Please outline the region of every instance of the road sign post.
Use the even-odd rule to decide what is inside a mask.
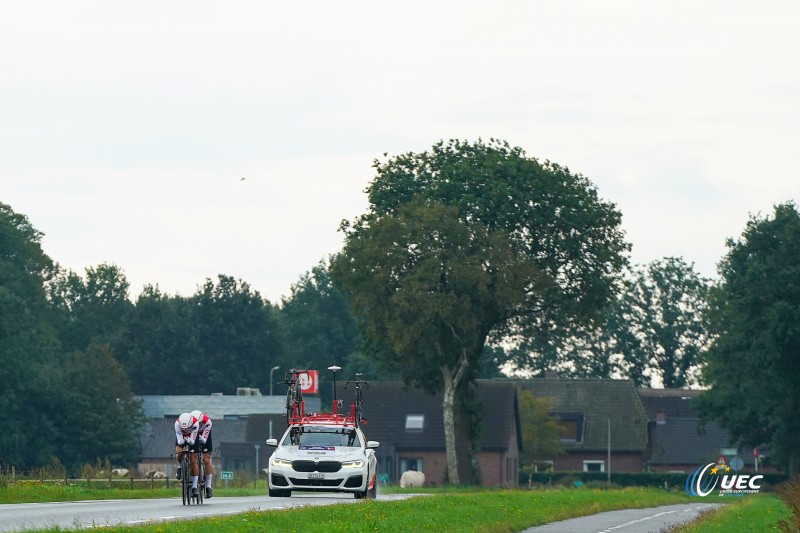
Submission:
[[[225,481],[225,485],[226,489],[228,488],[228,484],[229,480],[233,480],[234,476],[232,471],[221,471],[220,474],[220,478]]]

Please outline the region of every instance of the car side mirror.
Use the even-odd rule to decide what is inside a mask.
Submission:
[[[375,441],[369,440],[368,442],[367,440],[366,448],[370,449],[378,448],[379,446],[379,441]]]
[[[266,440],[266,445],[275,447],[278,445],[277,440],[278,439],[272,438]]]

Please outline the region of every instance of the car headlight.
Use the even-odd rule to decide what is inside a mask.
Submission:
[[[291,467],[292,465],[292,461],[278,458],[274,458],[271,462],[272,467],[273,466],[280,467]]]
[[[348,461],[342,462],[342,467],[345,468],[363,468],[363,467],[365,463],[363,460],[355,460],[353,461]]]

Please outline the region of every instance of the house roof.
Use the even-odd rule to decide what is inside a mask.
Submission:
[[[368,390],[364,391],[365,400],[363,414],[367,421],[362,427],[367,439],[381,441],[381,449],[387,450],[390,446],[398,450],[406,449],[440,451],[445,449],[442,405],[443,393],[432,395],[418,389],[404,387],[400,382],[370,382]],[[482,419],[484,428],[482,450],[507,450],[512,434],[516,433],[517,446],[521,445],[515,385],[479,380],[477,384],[477,396],[483,407]],[[408,415],[422,416],[422,429],[405,429]]]
[[[665,424],[655,424],[654,428],[652,452],[650,462],[654,464],[695,465],[716,461],[720,454],[722,448],[730,446],[727,432],[715,424],[710,423],[701,428],[699,418],[668,418]],[[742,456],[746,463],[752,464],[752,453]],[[730,460],[730,456],[725,459]]]
[[[731,443],[730,435],[715,422],[709,421],[702,425],[699,417],[693,408],[693,399],[703,392],[695,389],[661,389],[639,388],[638,392],[653,427],[650,463],[654,464],[677,465],[698,465],[717,460],[723,448],[736,448]],[[739,454],[747,465],[753,464],[752,448],[740,448]],[[656,415],[659,411],[664,413],[664,420],[658,420]]]
[[[243,417],[258,413],[263,414],[267,413],[278,414],[285,413],[285,395],[261,396],[212,395],[144,395],[135,397],[142,400],[142,405],[145,415],[150,418],[176,417],[182,413],[198,409],[204,412],[216,421],[224,418]],[[308,411],[320,410],[321,401],[319,397],[306,396],[304,400]]]
[[[583,427],[582,440],[576,443],[564,442],[565,450],[599,451],[608,449],[609,423],[610,420],[611,449],[615,451],[644,451],[647,446],[647,418],[635,386],[628,380],[600,379],[535,378],[527,380],[511,380],[520,388],[531,391],[538,397],[552,398],[555,403],[553,416],[582,414]]]
[[[692,389],[664,389],[638,388],[638,392],[648,417],[651,420],[656,420],[656,411],[663,411],[668,418],[697,418],[697,415],[692,408],[691,404],[691,400],[699,395],[703,391]]]

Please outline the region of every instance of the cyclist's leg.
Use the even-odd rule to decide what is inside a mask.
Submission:
[[[203,462],[205,470],[206,497],[211,497],[211,487],[213,471],[212,457],[213,449],[212,435],[210,433],[207,441],[203,448],[205,451],[203,454]]]
[[[197,490],[198,478],[199,474],[198,457],[198,453],[191,453],[190,456],[191,467],[192,481],[192,488]],[[196,441],[195,444],[190,447],[190,451],[194,452],[198,452],[198,444]]]
[[[180,480],[181,478],[181,466],[184,454],[182,450],[182,446],[178,444],[176,439],[176,446],[175,444],[176,452],[176,459],[178,465],[176,474],[176,478]]]

